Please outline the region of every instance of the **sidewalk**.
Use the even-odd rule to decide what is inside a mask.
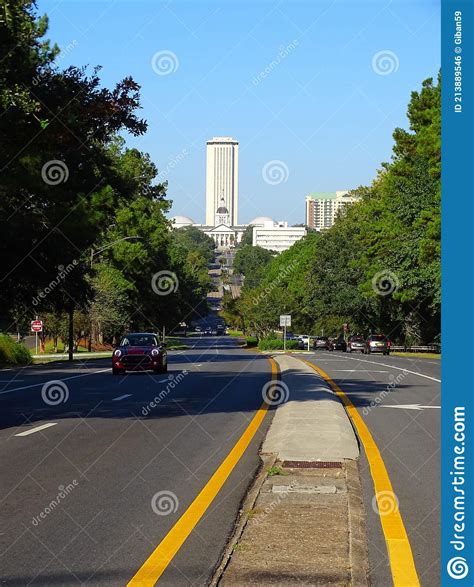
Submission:
[[[212,584],[224,587],[234,587],[252,584],[280,586],[301,585],[366,586],[368,568],[363,504],[358,469],[359,450],[357,440],[343,406],[324,381],[302,361],[290,356],[278,356],[282,382],[289,388],[289,400],[278,407],[262,449],[262,456],[266,464],[250,492],[241,512],[240,524],[229,546],[224,571]]]

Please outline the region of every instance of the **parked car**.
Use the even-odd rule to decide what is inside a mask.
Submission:
[[[300,349],[307,350],[308,348],[308,343],[310,343],[310,337],[307,335],[302,335],[298,336],[298,346]]]
[[[341,336],[332,341],[332,350],[336,350],[344,352],[346,352],[347,347],[347,343],[346,342],[342,336]]]
[[[153,371],[156,373],[162,373],[167,371],[167,353],[164,345],[160,343],[157,335],[153,333],[129,333],[122,337],[121,341],[112,354],[112,371],[113,375],[118,375],[123,374],[127,371]]]
[[[207,326],[204,331],[204,334],[207,335],[212,335],[212,328],[209,326]]]
[[[202,334],[202,330],[200,326],[196,326],[195,328],[195,332],[200,334],[201,332]]]
[[[359,351],[363,353],[364,353],[365,349],[365,340],[363,336],[359,335],[354,335],[349,337],[347,345],[347,352],[351,353],[354,351]]]
[[[391,344],[385,335],[381,334],[371,334],[367,339],[365,343],[365,354],[369,354],[377,352],[383,353],[385,355],[390,355],[390,348]]]
[[[320,349],[328,350],[332,350],[332,345],[328,337],[324,337],[318,336],[320,337],[315,337],[313,344],[313,349],[316,350],[322,350]]]

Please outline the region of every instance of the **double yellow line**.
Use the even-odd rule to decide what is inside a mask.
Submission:
[[[352,421],[365,450],[375,488],[375,493],[381,524],[387,547],[394,587],[416,587],[420,585],[409,540],[398,506],[398,501],[392,487],[389,475],[379,450],[367,426],[354,405],[348,397],[332,379],[321,369],[309,361],[303,361],[320,375],[330,386],[343,403]]]
[[[232,471],[246,450],[264,419],[269,407],[269,403],[263,402],[244,432],[227,456],[192,503],[151,554],[128,584],[128,587],[145,587],[154,586],[207,510],[217,495]],[[278,376],[278,368],[276,363],[273,359],[269,358],[271,364],[272,380],[276,380]]]

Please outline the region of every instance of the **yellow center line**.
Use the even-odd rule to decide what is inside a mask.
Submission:
[[[389,475],[379,450],[367,426],[354,405],[349,398],[333,380],[320,368],[308,361],[301,359],[321,376],[331,387],[343,403],[356,429],[365,451],[370,466],[381,524],[387,547],[394,587],[416,587],[420,585],[409,540],[398,506],[398,502],[390,481]]]
[[[129,582],[127,587],[146,587],[155,585],[170,563],[209,507],[217,495],[232,471],[246,450],[262,422],[270,405],[264,401],[241,436],[228,455],[215,472],[201,491],[183,514]],[[276,363],[273,359],[269,358],[271,364],[272,380],[276,380],[278,375],[278,368]]]

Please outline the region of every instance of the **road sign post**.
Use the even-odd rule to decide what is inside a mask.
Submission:
[[[292,325],[291,324],[291,315],[280,315],[280,326],[283,326],[284,330],[283,337],[284,347],[284,351],[286,351],[286,345],[287,327]]]
[[[39,317],[37,315],[35,320],[31,321],[31,331],[35,333],[35,354],[38,354],[38,332],[42,332],[43,330],[43,322],[37,318]]]

